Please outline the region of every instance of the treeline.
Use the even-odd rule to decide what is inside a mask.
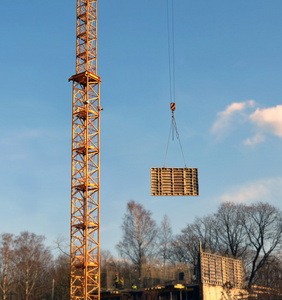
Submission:
[[[115,276],[123,277],[124,289],[135,288],[142,288],[180,281],[190,283],[196,280],[195,272],[197,266],[199,249],[199,243],[201,243],[203,251],[243,260],[245,278],[245,286],[257,285],[274,288],[281,289],[281,282],[282,266],[281,262],[282,240],[282,216],[280,210],[266,203],[260,203],[251,205],[228,203],[221,204],[215,213],[200,218],[196,218],[194,222],[186,225],[179,234],[173,235],[169,219],[166,215],[158,226],[150,211],[145,209],[143,205],[130,200],[127,204],[127,209],[122,222],[122,238],[116,247],[121,257],[116,259],[109,251],[101,251],[101,290],[113,289]],[[44,237],[33,233],[24,232],[17,236],[7,233],[0,235],[0,297],[4,300],[36,300],[49,299],[64,300],[69,299],[70,283],[70,259],[68,253],[62,253],[54,259],[49,248],[44,245]],[[56,242],[59,249],[61,242]]]
[[[69,275],[70,270],[69,265],[69,256],[61,254],[55,259],[54,259],[49,248],[44,245],[44,236],[33,234],[35,233],[23,232],[17,236],[7,233],[1,234],[0,239],[0,289],[1,299],[6,300],[28,300],[32,299],[37,300],[48,299],[52,299],[52,294],[57,296],[53,299],[69,300],[69,284],[70,280]]]
[[[144,280],[150,261],[155,266],[159,266],[159,278],[163,278],[160,273],[169,266],[183,265],[190,266],[190,270],[195,270],[198,262],[199,244],[200,242],[204,251],[242,260],[245,267],[244,271],[245,275],[244,281],[246,286],[258,285],[275,288],[281,288],[281,279],[282,269],[281,262],[282,240],[282,216],[280,210],[266,203],[260,203],[249,205],[245,204],[223,203],[218,207],[217,212],[201,218],[196,218],[194,222],[185,226],[178,235],[173,235],[167,215],[163,220],[159,228],[152,218],[152,214],[140,204],[131,200],[127,205],[127,210],[124,216],[122,227],[123,236],[116,248],[121,256],[129,261],[135,268],[140,286],[144,285]]]

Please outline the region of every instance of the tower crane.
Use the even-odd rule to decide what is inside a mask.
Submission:
[[[101,79],[97,74],[97,0],[76,0],[77,5],[76,28],[76,73],[68,79],[73,82],[72,105],[72,165],[71,188],[71,247],[70,251],[71,267],[70,300],[100,300],[100,113],[102,109],[100,105],[100,87]],[[198,187],[197,169],[186,169],[175,170],[164,168],[151,168],[152,184],[152,195],[198,195]],[[171,179],[167,190],[159,190],[160,182],[167,177]],[[174,113],[175,106],[173,101],[171,109]],[[183,182],[184,178],[188,178],[187,183]]]
[[[71,261],[71,275],[70,300],[87,300],[100,299],[100,111],[102,110],[100,106],[100,86],[101,80],[97,73],[97,0],[77,0],[76,35],[76,73],[68,80],[73,82],[72,131],[72,166],[71,189],[71,247],[70,251]]]

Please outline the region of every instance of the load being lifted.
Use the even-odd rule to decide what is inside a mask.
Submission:
[[[179,136],[174,115],[175,107],[176,107],[175,102],[171,102],[170,106],[172,113],[172,120],[168,143],[169,146],[170,134],[172,134],[172,138],[174,138],[174,129],[179,142],[185,164],[185,168],[165,168],[165,161],[163,168],[151,168],[151,195],[154,196],[199,196],[198,172],[198,168],[187,168]],[[166,162],[167,150],[166,152],[165,160]],[[168,145],[167,148],[168,151]]]
[[[199,196],[198,175],[198,169],[194,168],[187,168],[176,124],[174,113],[176,107],[175,98],[176,100],[175,91],[175,74],[174,51],[174,15],[173,0],[172,0],[170,5],[167,1],[167,16],[168,42],[169,74],[170,98],[171,100],[170,107],[172,114],[172,119],[167,148],[164,165],[163,168],[151,168],[151,196]],[[172,134],[172,141],[174,138],[174,132],[175,132],[181,148],[182,154],[184,160],[185,168],[166,168],[165,165],[170,137]]]
[[[199,196],[198,179],[198,170],[195,168],[151,168],[151,195],[154,196]]]

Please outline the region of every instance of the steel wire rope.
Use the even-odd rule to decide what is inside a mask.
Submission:
[[[169,0],[167,0],[167,22],[168,42],[168,50],[169,78],[170,94],[170,98],[172,103],[176,103],[175,81],[175,65],[174,34],[174,4],[173,0],[171,0],[171,29],[170,26]],[[170,137],[172,133],[172,140],[174,140],[174,130],[175,130],[177,138],[179,141],[180,147],[182,154],[185,166],[187,168],[183,150],[176,124],[176,122],[174,116],[174,112],[172,109],[172,119],[171,126],[169,132],[168,144],[167,145],[164,164],[164,169],[167,157],[170,138]],[[172,95],[173,97],[174,100],[172,100]]]
[[[175,54],[174,47],[174,11],[173,0],[168,0],[167,0],[167,25],[168,45],[168,58],[169,72],[169,76],[170,96],[171,102],[175,102],[175,67],[174,52]],[[170,15],[170,11],[169,2],[171,1],[171,17]],[[171,27],[170,24],[170,22],[171,23]],[[174,101],[171,100],[174,99]],[[171,22],[170,21],[171,18]]]
[[[171,126],[169,132],[169,136],[167,145],[165,157],[164,164],[164,169],[165,167],[166,160],[167,156],[168,150],[169,145],[170,137],[172,130],[173,123],[171,123]]]
[[[167,157],[169,145],[170,137],[172,133],[172,140],[174,139],[174,135],[173,131],[175,128],[176,135],[179,142],[180,147],[181,151],[185,166],[186,169],[187,167],[187,166],[183,150],[182,145],[181,143],[179,134],[177,128],[176,122],[173,114],[172,119],[171,126],[169,132],[169,136],[166,151],[164,163],[164,167],[165,169],[165,165]]]
[[[185,159],[183,150],[182,145],[181,143],[179,134],[177,128],[176,122],[174,116],[173,117],[173,121],[171,122],[174,122],[174,126],[177,137],[178,141],[179,139],[179,144],[181,149],[183,160],[184,160],[185,168],[187,168],[186,161]]]
[[[168,42],[168,58],[169,74],[169,81],[170,95],[170,99],[172,103],[172,87],[171,72],[172,74],[171,67],[171,54],[170,37],[170,30],[169,13],[169,0],[167,0],[167,26]]]
[[[175,55],[174,38],[174,9],[173,0],[172,1],[172,23],[171,21],[172,25],[172,68],[173,74],[172,72],[173,81],[172,83],[173,89],[174,103],[176,98],[175,89]]]

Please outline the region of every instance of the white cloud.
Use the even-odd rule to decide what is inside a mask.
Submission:
[[[282,138],[282,105],[278,105],[274,107],[264,108],[265,109],[259,108],[252,112],[246,113],[246,108],[252,108],[257,104],[252,100],[242,102],[235,102],[226,107],[226,109],[217,113],[217,118],[212,126],[211,131],[212,134],[216,134],[220,138],[225,134],[229,132],[241,123],[245,123],[252,124],[253,126],[254,135],[244,140],[243,144],[247,146],[254,146],[265,141],[268,133]]]
[[[268,191],[266,187],[262,184],[254,184],[256,185],[251,185],[243,187],[239,187],[232,189],[232,191],[221,196],[221,200],[225,202],[229,202],[244,203],[253,202],[254,200],[258,200],[267,195]]]
[[[245,145],[249,146],[253,146],[259,143],[261,143],[265,141],[265,135],[264,137],[261,133],[257,133],[254,137],[250,138],[247,138],[244,142]]]
[[[259,108],[253,113],[249,116],[250,121],[260,128],[260,129],[264,131],[269,132],[279,137],[282,137],[282,105],[277,105],[276,107],[272,107],[264,109]]]
[[[216,134],[222,133],[227,130],[230,126],[233,116],[237,113],[242,113],[246,108],[250,107],[254,107],[255,103],[252,99],[248,101],[242,102],[235,102],[228,106],[226,108],[224,111],[220,111],[217,115],[217,119],[216,120],[212,126],[211,131],[211,133]]]
[[[227,202],[244,203],[249,203],[257,201],[262,201],[272,203],[273,206],[275,204],[281,207],[281,202],[280,200],[282,196],[282,177],[273,178],[263,179],[237,186],[231,187],[229,191],[225,193],[220,197],[221,201]]]

